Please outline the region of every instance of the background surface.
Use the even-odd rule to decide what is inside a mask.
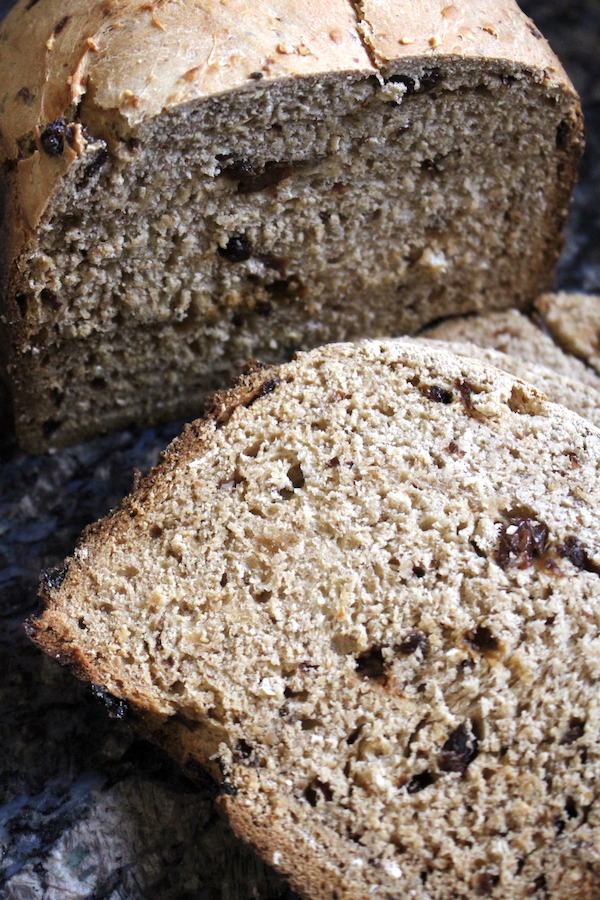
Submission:
[[[22,632],[23,619],[37,610],[36,591],[39,570],[53,566],[69,554],[82,527],[108,512],[130,488],[134,466],[145,472],[156,460],[157,454],[180,429],[181,422],[139,432],[127,431],[52,455],[25,457],[4,440],[0,421],[0,799],[0,895],[8,900],[223,900],[292,900],[281,879],[268,871],[213,814],[210,792],[191,784],[161,752],[134,736],[125,721],[114,720],[88,689],[29,644]],[[582,96],[587,125],[587,149],[572,207],[565,249],[557,275],[557,287],[600,293],[600,0],[525,0],[521,4],[552,44]],[[0,15],[13,4],[0,0]]]

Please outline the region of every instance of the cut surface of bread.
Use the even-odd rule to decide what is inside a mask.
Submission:
[[[189,426],[124,504],[85,534],[72,559],[44,577],[46,612],[28,625],[31,638],[74,672],[127,703],[139,727],[188,767],[205,766],[220,783],[220,804],[236,830],[308,898],[445,900],[486,896],[501,900],[597,898],[600,892],[600,575],[599,430],[524,382],[487,365],[402,339],[324,347],[277,368],[254,369],[229,393],[217,395],[208,417]]]
[[[436,338],[435,343],[449,352],[468,358],[480,360],[530,383],[543,392],[550,401],[564,406],[593,423],[596,427],[600,427],[600,379],[596,388],[560,374],[546,366],[525,362],[505,353],[465,341],[444,341]],[[418,342],[434,340],[429,338],[418,338]]]
[[[555,56],[512,0],[442,5],[437,0],[399,5],[378,0],[354,4],[346,0],[208,3],[183,2],[160,5],[52,0],[34,4],[22,0],[0,27],[3,52],[0,72],[8,87],[0,126],[4,157],[3,271],[6,369],[15,397],[17,434],[30,450],[61,446],[111,428],[198,412],[202,398],[252,355],[271,363],[289,359],[294,351],[332,340],[412,332],[442,315],[530,303],[549,283],[582,142],[578,100]]]
[[[536,302],[536,307],[556,343],[566,351],[582,360],[600,376],[600,296],[591,294],[562,292],[543,294]]]
[[[558,340],[556,333],[549,334],[550,325],[545,329],[517,310],[506,311],[448,319],[422,331],[422,337],[444,341],[467,342],[504,353],[528,365],[541,366],[554,372],[558,375],[573,380],[600,391],[600,376],[594,369],[575,354],[573,349]],[[555,298],[559,296],[574,298],[581,295],[565,294],[545,294],[546,304],[554,306]],[[576,315],[581,315],[570,306],[570,311]],[[540,304],[542,298],[537,298],[536,307]]]

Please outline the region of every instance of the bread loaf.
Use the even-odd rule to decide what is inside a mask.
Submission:
[[[526,304],[549,285],[581,144],[581,112],[571,84],[538,31],[511,0],[391,2],[387,0],[317,0],[133,2],[129,0],[21,0],[0,26],[3,336],[4,368],[13,390],[18,438],[28,450],[58,447],[111,428],[198,412],[203,395],[251,355],[273,363],[290,357],[295,349],[358,336],[410,333],[441,315]]]
[[[71,561],[46,575],[43,590],[48,609],[28,627],[35,642],[129,711],[143,731],[172,752],[191,772],[200,762],[220,784],[219,803],[236,830],[311,900],[382,898],[536,900],[596,900],[600,893],[600,692],[600,509],[597,474],[600,463],[600,431],[564,407],[549,403],[535,388],[488,365],[448,354],[436,347],[403,340],[323,347],[280,367],[249,372],[235,390],[216,397],[208,417],[190,426],[120,508],[85,534]]]

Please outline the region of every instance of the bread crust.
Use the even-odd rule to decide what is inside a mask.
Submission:
[[[288,84],[302,83],[310,90],[311,80],[375,77],[381,86],[389,80],[396,90],[442,76],[451,80],[488,63],[499,79],[526,79],[540,85],[549,99],[564,108],[562,145],[557,154],[557,176],[550,191],[540,245],[529,265],[531,277],[514,302],[523,307],[538,291],[548,289],[562,245],[561,235],[582,145],[582,122],[577,97],[562,67],[543,38],[512,0],[473,2],[455,5],[433,0],[402,4],[372,0],[365,3],[281,0],[267,5],[235,0],[225,5],[218,2],[138,3],[131,0],[45,0],[44,4],[21,0],[0,26],[0,78],[6,90],[0,117],[0,140],[3,156],[0,172],[5,211],[0,226],[0,300],[4,333],[2,364],[14,391],[19,441],[35,452],[60,443],[42,432],[53,429],[52,390],[58,375],[41,370],[40,355],[57,344],[52,321],[37,300],[29,306],[22,298],[27,291],[29,263],[41,230],[49,226],[59,198],[75,188],[116,147],[143,140],[144,130],[161,114],[217,98]],[[96,423],[90,413],[77,439],[133,421],[116,415]],[[70,433],[62,442],[76,440]]]
[[[454,357],[429,345],[419,345],[407,340],[349,345],[334,345],[309,355],[301,354],[297,361],[275,369],[252,364],[232,390],[215,396],[204,418],[187,427],[182,436],[173,442],[156,468],[137,485],[131,495],[109,516],[88,530],[67,566],[47,575],[40,590],[48,608],[41,618],[29,623],[28,632],[36,643],[79,675],[129,703],[134,721],[143,733],[160,744],[192,772],[197,762],[206,767],[217,783],[218,803],[240,836],[251,842],[267,861],[290,876],[292,884],[313,900],[337,898],[359,900],[372,885],[397,896],[399,867],[389,858],[383,867],[373,863],[366,845],[340,836],[323,821],[312,821],[310,795],[273,797],[268,769],[255,768],[247,756],[240,756],[239,737],[260,741],[260,735],[245,732],[245,722],[228,723],[203,707],[192,711],[174,695],[167,696],[155,682],[127,675],[128,664],[119,651],[127,652],[127,637],[119,637],[110,647],[98,641],[91,645],[85,629],[80,631],[77,616],[86,613],[79,605],[76,610],[66,608],[79,591],[84,598],[101,567],[94,557],[110,547],[136,540],[136,534],[145,535],[159,505],[177,483],[187,483],[192,462],[202,484],[204,466],[208,471],[214,446],[222,446],[216,441],[219,429],[226,429],[226,434],[241,437],[233,449],[253,460],[249,437],[240,425],[253,417],[244,410],[256,404],[257,417],[265,415],[267,424],[260,433],[264,444],[269,446],[274,425],[273,406],[279,402],[286,411],[291,397],[301,398],[300,413],[292,403],[289,415],[311,434],[312,423],[303,404],[310,410],[310,386],[318,383],[318,391],[329,397],[332,371],[354,372],[353,364],[375,364],[383,358],[393,372],[395,364],[409,369],[402,375],[418,403],[444,417],[443,409],[473,425],[473,433],[488,416],[493,424],[487,433],[509,443],[518,460],[521,444],[547,426],[552,432],[552,454],[557,439],[574,468],[572,476],[561,474],[570,490],[572,477],[583,528],[584,520],[588,545],[592,534],[593,500],[577,488],[581,461],[575,457],[574,445],[587,449],[594,457],[585,464],[591,468],[597,458],[600,432],[573,413],[552,404],[533,386],[481,363]],[[518,561],[506,568],[494,553],[501,582],[508,572],[525,591],[532,572],[534,585],[537,562],[541,578],[552,570],[557,592],[574,600],[569,614],[586,619],[575,601],[577,586],[567,588],[561,567],[571,565],[582,571],[569,573],[577,579],[597,578],[600,570],[593,557],[573,546],[569,562],[559,549],[557,559],[547,560],[548,567],[535,557]],[[491,632],[485,624],[480,630],[477,654],[489,653],[488,665],[496,671],[496,644],[490,644]],[[583,726],[579,707],[573,714],[572,735],[555,737],[554,744],[561,748],[580,739]],[[444,770],[454,784],[462,773],[461,759],[452,759]],[[581,896],[592,899],[597,872],[590,867],[587,883],[582,883]],[[385,701],[391,711],[403,708],[402,692],[389,691]],[[564,540],[564,528],[569,535],[571,526],[557,520],[554,541]],[[473,768],[483,780],[495,773],[480,761]],[[264,720],[284,721],[275,702]],[[597,586],[588,583],[591,616],[597,597]],[[336,456],[324,468],[324,472],[346,468]],[[329,403],[349,402],[353,394],[335,394]],[[504,415],[518,417],[519,424],[503,429]],[[510,770],[504,754],[500,752],[499,775]],[[486,886],[485,869],[481,880],[476,872],[472,877],[472,884]],[[272,442],[282,441],[283,451],[289,450],[285,432]],[[521,900],[528,885],[508,895]],[[511,657],[517,675],[525,661]],[[352,733],[340,743],[352,746],[356,738]],[[581,704],[595,705],[582,690]],[[533,471],[528,468],[519,489],[524,487]],[[534,530],[519,536],[527,541],[535,536]],[[534,515],[519,507],[516,517]],[[376,680],[364,693],[380,690]],[[497,751],[491,751],[489,764],[495,766]],[[146,524],[136,533],[137,517]],[[297,688],[290,683],[289,697],[293,698]],[[387,416],[385,402],[376,408]],[[204,662],[201,643],[198,648],[198,659]],[[441,383],[451,385],[453,394],[441,387]],[[392,395],[402,405],[403,393]],[[319,417],[313,424],[328,428]],[[360,674],[353,670],[350,677],[360,680]],[[448,750],[449,755],[461,756],[458,750]],[[218,481],[217,492],[227,482]],[[488,775],[480,774],[479,766],[483,766]],[[525,784],[525,768],[519,774]],[[397,782],[397,788],[405,788],[405,782]],[[489,879],[495,877],[495,870],[489,870]],[[332,365],[319,375],[320,367]],[[523,669],[523,678],[529,677],[527,668]],[[472,601],[465,593],[467,608]],[[407,803],[413,792],[406,790]],[[363,878],[356,874],[364,867]],[[460,453],[457,445],[450,453]],[[223,471],[230,473],[228,461]],[[521,543],[514,552],[522,553]],[[482,555],[473,553],[474,562]],[[576,862],[579,871],[585,863]]]

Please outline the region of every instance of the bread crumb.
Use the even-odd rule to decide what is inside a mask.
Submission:
[[[441,13],[444,18],[449,19],[453,19],[457,17],[459,12],[458,8],[454,5],[448,5],[442,9]]]
[[[160,30],[164,32],[166,31],[165,27],[164,26],[157,17],[156,12],[153,12],[153,13],[151,17],[151,21],[152,25],[156,27]]]
[[[385,860],[382,864],[382,866],[385,872],[392,877],[397,879],[401,878],[403,873],[399,866],[395,862]]]

